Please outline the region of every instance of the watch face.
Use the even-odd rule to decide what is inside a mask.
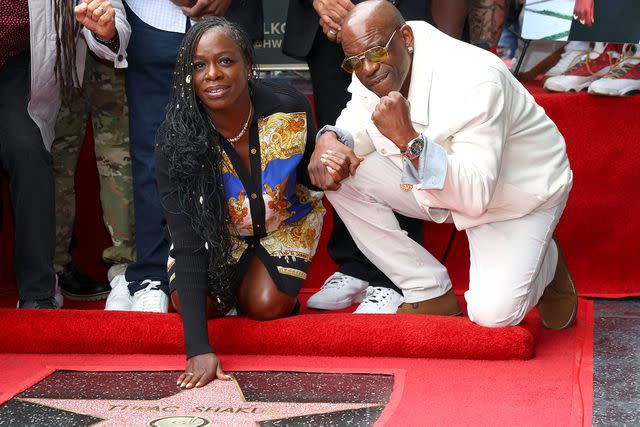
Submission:
[[[415,140],[414,141],[411,148],[412,148],[412,151],[418,155],[422,152],[424,146],[424,142],[422,138],[419,138]]]
[[[418,137],[409,142],[405,155],[405,156],[411,160],[419,157],[424,147],[424,141],[422,137]]]

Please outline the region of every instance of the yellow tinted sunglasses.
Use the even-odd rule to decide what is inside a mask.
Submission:
[[[363,54],[355,56],[348,57],[344,59],[341,65],[342,69],[348,73],[353,73],[359,71],[365,59],[374,63],[384,62],[388,57],[388,47],[399,28],[397,28],[392,34],[385,46],[375,46],[365,51]]]

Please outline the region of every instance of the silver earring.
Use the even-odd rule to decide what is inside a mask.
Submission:
[[[414,49],[413,47],[409,46],[407,49],[408,53],[411,54],[413,53]]]

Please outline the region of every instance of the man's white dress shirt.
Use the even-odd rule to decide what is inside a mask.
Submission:
[[[125,0],[127,4],[136,15],[145,23],[155,28],[165,31],[180,33],[186,33],[186,25],[188,17],[182,12],[181,8],[169,0]]]

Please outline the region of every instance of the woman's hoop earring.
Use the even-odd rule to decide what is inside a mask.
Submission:
[[[409,54],[413,54],[414,48],[412,46],[408,46],[410,47],[407,47],[407,50]]]

